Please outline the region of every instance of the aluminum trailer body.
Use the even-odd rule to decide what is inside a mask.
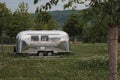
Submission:
[[[16,37],[16,44],[15,49],[16,53],[23,53],[34,54],[38,54],[40,52],[45,52],[60,53],[68,53],[70,52],[69,45],[69,37],[67,33],[63,31],[55,30],[42,30],[40,31],[23,31],[19,33],[18,34]]]

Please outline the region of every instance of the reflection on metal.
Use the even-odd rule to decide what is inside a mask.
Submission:
[[[69,47],[69,38],[68,34],[62,31],[57,30],[53,30],[47,31],[43,30],[41,31],[23,31],[18,34],[16,38],[16,52],[19,53],[24,53],[35,54],[39,52],[40,51],[51,51],[55,53],[68,52],[70,52]]]

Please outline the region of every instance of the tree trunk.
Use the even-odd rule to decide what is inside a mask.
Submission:
[[[109,80],[117,80],[117,62],[118,48],[118,27],[116,22],[112,24],[110,24],[108,32],[108,48],[109,62]]]

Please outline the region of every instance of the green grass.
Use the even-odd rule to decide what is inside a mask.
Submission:
[[[86,44],[80,43],[82,44],[73,44],[71,45],[71,49],[72,53],[70,54],[58,55],[61,57],[54,57],[44,58],[36,57],[36,56],[31,58],[31,56],[27,55],[12,55],[11,53],[13,48],[10,46],[6,46],[5,49],[5,53],[0,53],[0,63],[1,61],[0,68],[0,80],[108,80],[108,62],[107,45],[105,44]],[[120,66],[118,69],[120,75]],[[119,62],[120,60],[120,56],[119,58]],[[118,64],[119,66],[120,64],[120,62]],[[119,50],[120,52],[120,49]]]

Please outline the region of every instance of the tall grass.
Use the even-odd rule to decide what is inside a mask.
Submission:
[[[5,55],[0,57],[4,60],[2,60],[2,64],[0,68],[0,79],[7,80],[108,80],[108,62],[107,45],[105,44],[73,44],[72,43],[71,48],[72,53],[70,54],[59,55],[59,57],[54,57],[42,58],[35,56],[31,58],[31,56],[27,55],[13,55],[11,54],[12,50],[12,47],[6,47],[6,53],[3,54]],[[120,73],[120,66],[118,69]],[[119,64],[117,65],[120,65],[120,61]]]

